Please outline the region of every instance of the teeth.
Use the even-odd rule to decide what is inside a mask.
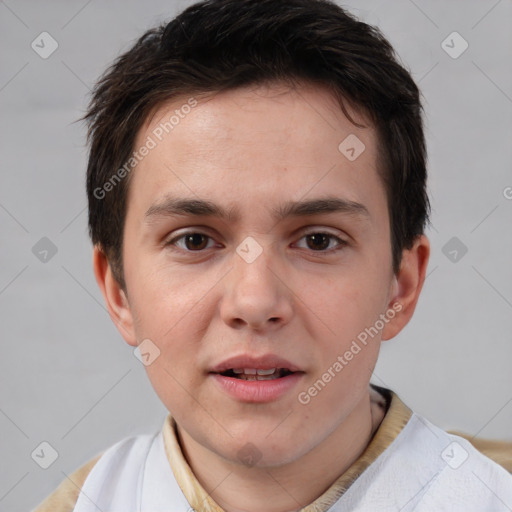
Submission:
[[[254,381],[271,380],[276,379],[280,377],[277,373],[272,375],[248,375],[244,373],[245,374],[240,374],[237,378],[242,379],[240,380]]]
[[[254,375],[262,375],[264,376],[271,375],[276,372],[277,368],[267,369],[263,369],[245,368],[247,369],[240,368],[236,368],[238,369],[232,369],[233,373],[237,374]]]
[[[263,369],[249,368],[232,368],[230,371],[239,379],[252,381],[257,380],[271,380],[283,377],[289,375],[291,372],[286,369],[280,368]],[[229,375],[229,371],[226,371],[225,375]]]
[[[237,369],[231,369],[238,379],[254,381],[257,380],[271,380],[279,378],[283,376],[283,369],[274,368],[270,369],[239,368]]]
[[[264,369],[258,369],[257,371],[257,375],[262,375],[264,376],[271,375],[276,372],[276,368],[271,368],[273,369],[262,370]]]

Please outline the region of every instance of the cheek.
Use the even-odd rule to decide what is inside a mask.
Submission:
[[[190,391],[197,389],[203,378],[202,373],[197,370],[197,354],[198,348],[176,329],[169,331],[166,336],[156,342],[160,353],[153,363],[145,368],[152,385],[161,400],[169,410],[179,410],[184,407],[193,407],[193,401]],[[188,334],[193,330],[194,326],[188,326]]]
[[[131,284],[136,291],[132,311],[136,312],[134,318],[142,335],[167,343],[172,343],[183,337],[185,332],[189,334],[201,328],[197,321],[202,318],[205,305],[204,299],[212,285],[209,279],[201,279],[196,276],[190,277],[174,269],[168,268],[159,268],[153,264],[140,262],[139,271],[132,276]],[[141,270],[147,268],[153,269],[145,272]],[[196,321],[190,321],[192,317]]]
[[[315,319],[316,328],[314,336],[319,346],[319,363],[309,384],[313,384],[319,380],[329,382],[322,392],[323,397],[318,404],[333,401],[351,400],[349,396],[355,396],[366,387],[375,366],[380,347],[381,333],[379,318],[385,312],[387,301],[386,279],[371,272],[359,275],[355,272],[348,276],[343,276],[336,280],[332,280],[323,292],[311,296],[307,306],[317,315],[310,317]],[[383,283],[381,287],[375,286],[378,282]],[[352,391],[347,395],[347,388]]]
[[[328,328],[328,332],[342,345],[344,341],[354,338],[361,330],[375,322],[384,307],[386,300],[385,288],[379,289],[375,286],[376,279],[365,274],[358,278],[352,271],[350,275],[344,276],[336,280],[331,280],[328,285],[314,294],[310,294],[306,302],[310,308]]]

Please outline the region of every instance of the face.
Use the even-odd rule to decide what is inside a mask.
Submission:
[[[206,449],[235,463],[249,442],[257,448],[261,464],[271,466],[294,460],[321,444],[350,416],[367,394],[368,383],[377,358],[380,342],[400,316],[391,314],[400,287],[392,271],[390,230],[384,186],[378,173],[377,132],[355,111],[352,115],[367,126],[358,129],[343,114],[332,96],[322,88],[306,86],[296,90],[279,85],[230,91],[187,103],[188,98],[162,105],[141,128],[134,147],[153,146],[134,169],[129,190],[123,250],[126,302],[122,334],[132,346],[148,339],[161,353],[146,369],[154,389],[186,435]],[[254,369],[288,368],[292,373],[277,371],[270,380],[255,380]],[[162,127],[174,114],[173,126],[166,134]],[[246,377],[232,371],[246,368]]]

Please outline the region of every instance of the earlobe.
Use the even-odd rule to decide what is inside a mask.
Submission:
[[[114,277],[110,265],[106,256],[102,250],[96,245],[93,250],[93,267],[96,280],[104,298],[107,309],[112,320],[127,343],[133,346],[137,345],[136,337],[134,329],[132,312],[126,294]]]
[[[399,272],[394,278],[389,301],[388,308],[396,313],[391,321],[387,323],[382,333],[382,340],[387,340],[393,338],[402,330],[412,317],[424,283],[430,254],[430,245],[426,235],[421,235],[416,239],[411,248],[403,251],[402,259]]]

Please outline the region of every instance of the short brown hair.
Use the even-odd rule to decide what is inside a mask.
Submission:
[[[408,72],[398,61],[390,44],[377,29],[359,21],[330,0],[206,0],[190,6],[169,23],[147,31],[130,50],[121,55],[104,74],[94,88],[88,110],[84,118],[88,122],[89,159],[87,173],[87,190],[89,206],[89,232],[93,244],[98,244],[109,260],[115,278],[125,290],[122,255],[123,233],[127,206],[126,202],[131,173],[118,173],[118,182],[112,184],[116,171],[121,170],[131,156],[136,136],[148,114],[161,103],[185,95],[220,92],[245,86],[279,81],[291,83],[306,82],[327,86],[337,99],[343,112],[347,113],[343,102],[347,101],[369,116],[378,130],[382,180],[386,190],[391,229],[391,243],[394,272],[398,271],[403,249],[411,247],[416,237],[423,233],[429,214],[429,202],[426,190],[426,152],[419,90]],[[103,187],[110,180],[111,185],[107,193]]]

